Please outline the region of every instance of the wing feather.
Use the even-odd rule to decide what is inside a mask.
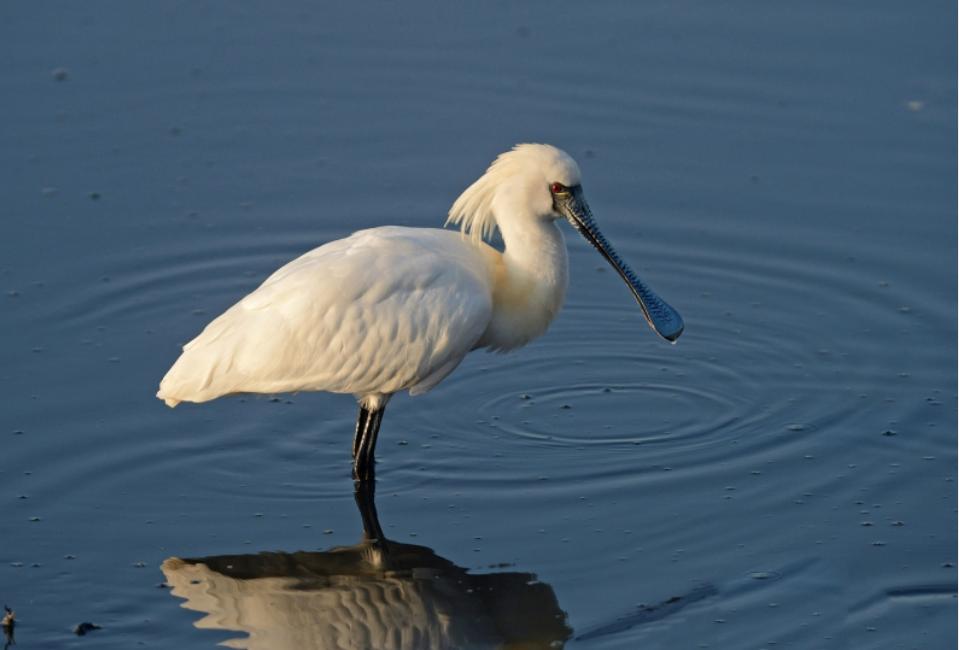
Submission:
[[[205,401],[234,392],[271,393],[304,390],[320,390],[360,395],[414,389],[423,393],[448,374],[473,347],[488,325],[492,309],[491,277],[483,251],[457,233],[442,230],[388,227],[357,232],[353,236],[318,247],[277,270],[258,288],[213,321],[189,344],[161,383],[159,397],[174,405],[180,401]]]

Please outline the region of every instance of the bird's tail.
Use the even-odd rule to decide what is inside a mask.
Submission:
[[[234,391],[223,386],[224,382],[217,372],[222,360],[217,357],[215,350],[211,351],[204,346],[192,347],[188,345],[180,356],[161,381],[156,396],[172,408],[183,402],[205,402]]]

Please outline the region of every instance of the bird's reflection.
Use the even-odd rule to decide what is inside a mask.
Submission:
[[[551,587],[527,573],[509,572],[475,575],[439,556],[427,547],[389,541],[384,537],[375,508],[372,485],[358,485],[355,498],[363,521],[363,541],[353,546],[332,548],[324,552],[267,553],[167,559],[161,566],[174,595],[186,599],[185,607],[208,614],[195,624],[199,627],[246,632],[247,637],[229,640],[225,645],[235,648],[283,650],[370,648],[382,649],[497,648],[562,648],[572,631]]]

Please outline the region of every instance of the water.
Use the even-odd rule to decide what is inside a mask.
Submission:
[[[956,646],[956,132],[955,5],[941,1],[911,8],[897,3],[610,3],[588,8],[550,3],[341,7],[294,3],[271,9],[200,3],[146,7],[115,3],[4,7],[0,26],[4,94],[0,146],[3,198],[0,216],[0,421],[0,599],[17,612],[17,647],[209,648],[220,642],[298,648],[333,640],[414,646],[427,638],[475,648],[525,640],[535,647],[952,648]],[[428,397],[392,401],[380,440],[375,517],[355,503],[348,465],[355,405],[347,398],[322,394],[233,399],[169,411],[152,394],[180,345],[282,263],[317,244],[378,223],[439,226],[451,201],[501,151],[518,141],[551,141],[579,159],[593,212],[618,250],[686,319],[687,331],[675,347],[655,338],[623,285],[586,243],[569,232],[573,275],[566,309],[545,337],[511,356],[475,354]],[[178,583],[171,567],[198,572],[200,584]],[[82,621],[102,626],[82,637],[71,632]],[[384,542],[363,541],[375,519]],[[349,607],[364,592],[368,609]]]

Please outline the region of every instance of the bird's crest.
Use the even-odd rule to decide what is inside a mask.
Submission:
[[[493,207],[493,202],[498,189],[507,179],[520,174],[528,174],[532,170],[553,167],[558,163],[573,166],[578,177],[578,168],[569,156],[554,146],[543,144],[517,144],[512,150],[499,155],[492,163],[484,174],[464,191],[453,204],[449,212],[446,225],[458,225],[464,234],[468,235],[473,241],[490,240],[497,229],[497,222]]]

